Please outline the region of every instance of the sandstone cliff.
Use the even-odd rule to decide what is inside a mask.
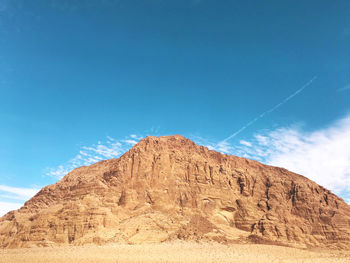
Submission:
[[[350,206],[329,191],[304,177],[281,168],[264,165],[255,161],[219,153],[198,145],[181,136],[165,136],[163,137],[148,137],[142,140],[120,158],[102,161],[87,167],[81,167],[72,171],[56,184],[45,187],[19,210],[10,212],[0,219],[0,247],[4,248],[59,245],[66,244],[80,245],[88,243],[125,242],[129,243],[160,242],[174,239],[215,241],[220,242],[252,242],[275,243],[304,247],[350,248]]]

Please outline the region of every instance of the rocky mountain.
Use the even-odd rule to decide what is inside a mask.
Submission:
[[[175,239],[213,241],[228,243],[233,242],[251,242],[279,244],[301,247],[350,248],[350,207],[340,198],[316,183],[302,176],[277,167],[268,166],[255,161],[219,153],[197,145],[182,136],[166,136],[162,137],[146,137],[118,159],[105,160],[87,167],[80,167],[67,174],[64,178],[55,184],[45,187],[19,210],[10,212],[0,219],[0,247],[5,248],[62,245],[67,244],[80,245],[90,243],[122,242],[126,243],[161,242]]]

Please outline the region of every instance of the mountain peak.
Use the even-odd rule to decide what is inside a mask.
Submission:
[[[186,138],[182,135],[167,135],[165,136],[146,136],[145,139],[148,140],[190,140]]]
[[[142,151],[163,153],[171,151],[187,152],[191,151],[193,155],[194,154],[199,151],[210,151],[206,147],[197,145],[191,140],[181,135],[171,135],[169,136],[158,136],[160,137],[152,136],[148,136],[142,139],[136,144],[133,147],[130,151],[130,155],[131,154],[136,151]]]
[[[181,135],[170,135],[166,136],[148,136],[142,139],[139,143],[143,143],[144,142],[148,144],[160,144],[177,145],[181,145],[183,146],[185,144],[192,145],[192,146],[196,145],[194,142],[187,138]]]

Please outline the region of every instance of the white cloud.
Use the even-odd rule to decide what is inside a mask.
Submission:
[[[109,136],[106,136],[106,138],[110,141],[114,141],[115,139]]]
[[[227,142],[225,141],[221,141],[223,142],[220,142],[213,148],[223,153],[228,154],[233,151],[233,147]]]
[[[123,140],[123,142],[133,145],[137,143],[137,141],[133,140]]]
[[[23,205],[23,203],[19,203],[7,202],[0,201],[0,217],[1,217],[10,211],[18,209]]]
[[[247,147],[251,147],[253,145],[249,142],[244,140],[240,140],[240,144],[247,146]]]
[[[24,201],[26,201],[35,195],[40,189],[34,188],[25,188],[13,187],[5,185],[0,185],[0,217],[4,215],[9,211],[19,209],[24,203]],[[6,200],[17,200],[15,201],[4,201]],[[18,202],[21,201],[23,202]]]
[[[45,174],[49,176],[57,178],[61,178],[71,170],[79,166],[75,166],[74,161],[75,157],[74,159],[68,162],[68,164],[59,165],[58,167],[52,168],[46,168],[46,170]]]
[[[255,134],[255,139],[260,143],[258,144],[265,146],[267,145],[268,139],[266,136],[263,136],[259,134],[257,134],[256,136]]]
[[[136,144],[138,140],[142,138],[142,136],[138,136],[134,134],[127,136],[125,140],[120,140],[107,136],[107,140],[104,142],[99,140],[97,143],[90,146],[82,146],[77,155],[73,158],[65,163],[53,168],[46,168],[45,174],[52,177],[59,178],[59,179],[66,175],[67,173],[76,168],[82,166],[87,166],[105,159],[117,158],[125,152],[130,149],[130,145]]]
[[[23,200],[25,201],[29,199],[35,195],[40,189],[34,188],[24,188],[12,187],[5,185],[0,185],[0,195],[8,199]]]

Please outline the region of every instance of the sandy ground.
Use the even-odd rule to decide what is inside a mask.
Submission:
[[[228,245],[201,243],[179,242],[174,243],[131,245],[123,245],[119,244],[115,245],[74,247],[46,248],[16,249],[0,250],[0,263],[52,263],[65,262],[88,263],[92,262],[96,263],[105,262],[119,263],[124,262],[248,262],[280,262],[302,262],[306,263],[311,262],[315,263],[322,262],[326,263],[339,262],[350,262],[350,251],[309,251],[298,249],[279,246],[263,245]]]

